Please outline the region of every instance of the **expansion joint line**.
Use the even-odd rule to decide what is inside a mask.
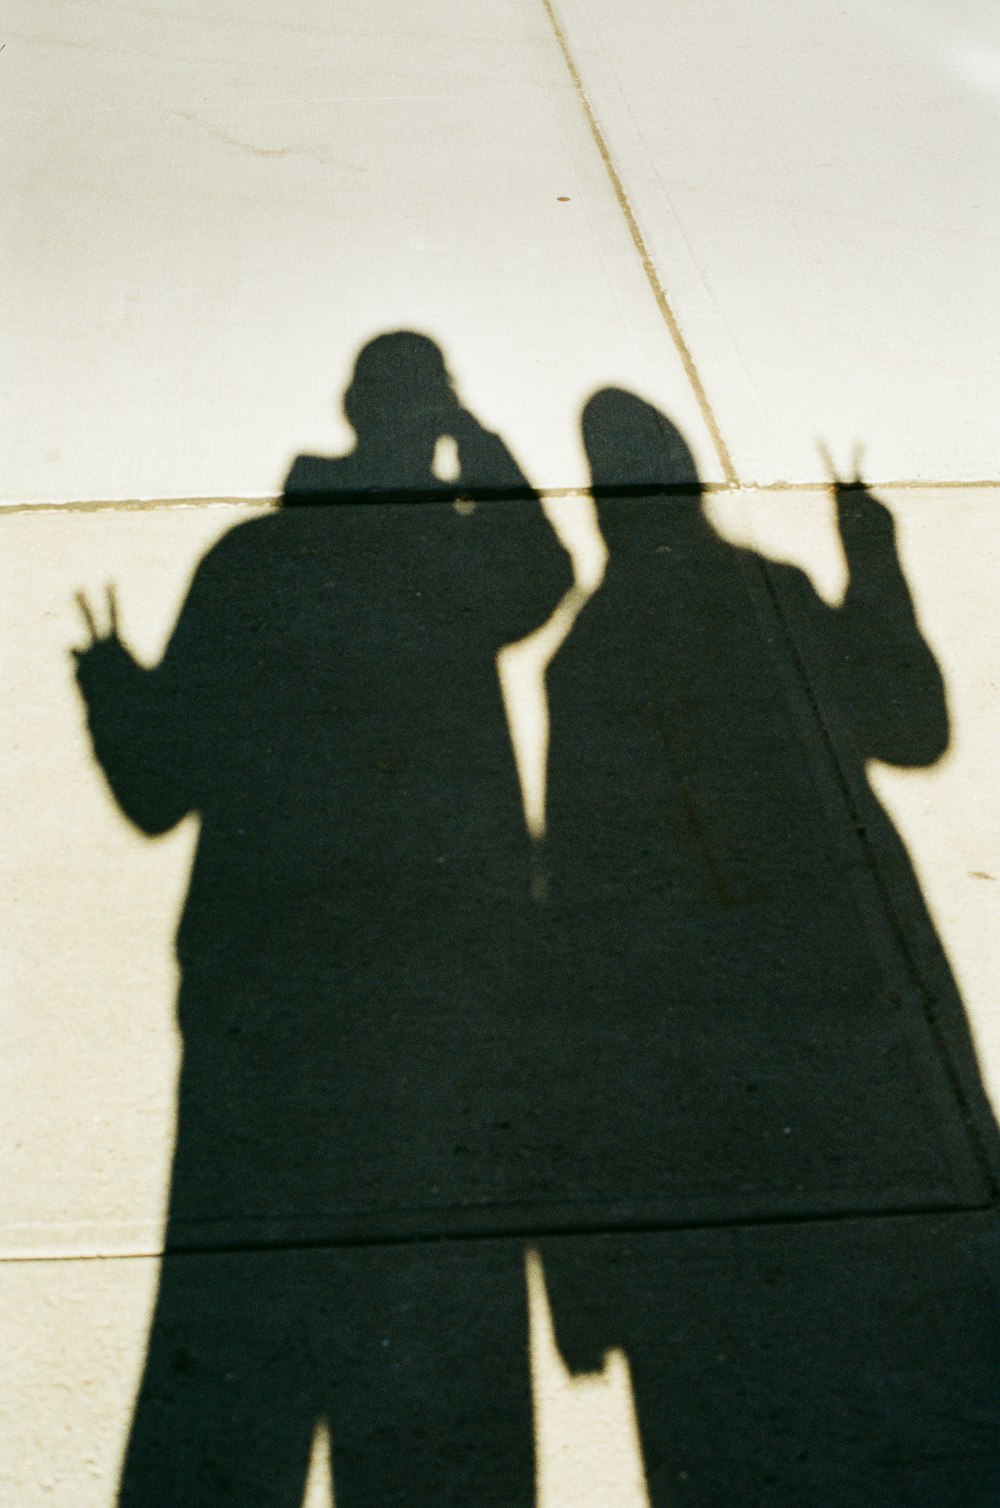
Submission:
[[[739,487],[739,479],[730,453],[672,306],[657,272],[641,229],[589,98],[552,0],[541,0],[612,188],[661,316],[670,334],[714,445],[728,486]]]

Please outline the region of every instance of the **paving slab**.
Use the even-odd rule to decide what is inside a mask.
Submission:
[[[823,479],[816,441],[825,440],[845,462],[856,442],[866,444],[866,474],[873,480],[995,480],[1000,472],[994,394],[1000,381],[996,329],[1000,307],[1000,198],[996,192],[1000,114],[1000,20],[988,0],[941,8],[927,0],[871,5],[855,0],[766,0],[751,12],[731,0],[683,0],[666,11],[653,0],[626,0],[611,8],[589,0],[555,0],[555,13],[658,275],[675,312],[742,481],[766,483]]]
[[[168,1242],[176,1247],[692,1221],[979,1204],[988,1197],[992,1121],[980,1077],[996,1085],[991,797],[980,779],[995,737],[996,673],[980,625],[995,556],[986,504],[957,509],[952,493],[884,508],[866,492],[843,500],[840,539],[829,497],[798,498],[784,551],[808,563],[854,550],[855,606],[839,618],[801,572],[779,562],[782,527],[760,500],[716,499],[714,528],[690,498],[601,501],[609,572],[549,669],[548,843],[531,854],[497,684],[494,646],[540,621],[571,579],[569,564],[537,504],[305,505],[280,512],[213,507],[7,513],[0,522],[13,577],[3,638],[15,736],[6,756],[5,897],[18,942],[10,967],[5,1249],[31,1255],[160,1250],[177,1133]],[[106,581],[117,583],[121,631],[141,664],[156,664],[169,641],[167,701],[144,701],[142,671],[111,648],[89,660],[94,736],[118,798],[95,760],[68,650],[86,639],[73,594],[84,588],[99,615]],[[864,759],[895,763],[884,782],[898,832],[875,804]],[[858,669],[844,701],[842,622]],[[912,615],[906,582],[930,614],[930,642]],[[775,564],[732,542],[761,533]]]
[[[999,1488],[997,1228],[992,1216],[954,1216],[548,1240],[530,1261],[532,1314],[526,1317],[524,1243],[505,1241],[167,1258],[160,1273],[158,1327],[132,1436],[122,1501],[202,1505],[270,1500],[330,1508],[330,1467],[339,1508],[469,1501],[550,1508],[741,1502],[803,1508],[807,1505],[991,1508]],[[4,1346],[20,1427],[3,1449],[4,1489],[11,1503],[101,1508],[113,1501],[156,1290],[157,1264],[148,1260],[4,1264],[0,1268]],[[611,1354],[632,1378],[637,1430],[601,1430],[587,1411],[587,1395]],[[572,1474],[574,1456],[592,1463],[589,1481]]]
[[[609,382],[629,383],[682,414],[707,476],[722,475],[669,332],[661,319],[546,17],[534,0],[349,8],[302,0],[283,5],[217,3],[200,11],[166,1],[143,7],[10,0],[2,7],[5,246],[1,287],[6,387],[1,416],[0,496],[12,501],[275,496],[294,454],[329,449],[348,434],[338,402],[358,348],[381,331],[416,328],[440,342],[467,405],[511,443],[533,483],[562,488],[586,481],[574,420],[587,393]]]

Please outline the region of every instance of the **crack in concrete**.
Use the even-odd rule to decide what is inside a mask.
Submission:
[[[366,172],[364,167],[334,157],[330,147],[324,144],[280,147],[260,147],[235,136],[194,112],[174,110],[173,115],[201,128],[214,138],[238,150],[259,158],[284,158],[292,156],[303,156],[324,165],[335,166],[359,174]]]

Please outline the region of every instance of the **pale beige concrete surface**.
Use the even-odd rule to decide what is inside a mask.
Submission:
[[[129,1427],[132,1400],[141,1370],[145,1334],[156,1290],[157,1263],[150,1261],[111,1262],[0,1263],[0,1327],[3,1337],[6,1372],[0,1458],[0,1500],[14,1508],[51,1504],[64,1508],[107,1508],[115,1501],[117,1477]]]
[[[151,1259],[111,1260],[0,1263],[0,1332],[8,1377],[0,1426],[0,1501],[23,1508],[110,1508],[115,1496],[155,1293],[158,1263]],[[556,1348],[542,1265],[536,1253],[527,1253],[526,1270],[531,1312],[531,1383],[534,1419],[538,1508],[646,1508],[647,1503],[626,1359],[613,1352],[603,1372],[573,1379],[567,1371]],[[302,1508],[333,1508],[334,1488],[329,1435],[318,1428]]]
[[[986,480],[1000,475],[996,396],[1000,383],[1000,259],[997,254],[1000,231],[1000,11],[988,0],[942,6],[931,0],[768,0],[749,9],[737,0],[682,0],[666,9],[652,0],[553,0],[586,90],[743,482],[821,480],[815,441],[823,436],[844,459],[857,439],[867,443],[866,472],[871,480]]]
[[[353,7],[301,0],[283,6],[219,4],[204,8],[7,0],[1,7],[4,243],[0,303],[8,384],[0,411],[0,498],[14,500],[267,496],[279,492],[290,456],[345,447],[339,400],[358,347],[380,331],[413,327],[439,340],[469,408],[508,439],[532,482],[558,488],[587,480],[573,417],[591,390],[616,383],[636,388],[681,419],[708,478],[721,473],[669,333],[660,317],[544,11],[536,0]]]

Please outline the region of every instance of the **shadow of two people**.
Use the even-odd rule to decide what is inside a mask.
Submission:
[[[296,460],[279,510],[232,529],[202,560],[160,664],[139,666],[111,622],[76,659],[96,756],[124,813],[151,836],[196,811],[201,830],[177,942],[183,1047],[165,1262],[121,1489],[121,1503],[299,1503],[316,1420],[331,1422],[338,1504],[520,1504],[534,1498],[522,1250],[526,1234],[542,1243],[560,1343],[574,1369],[595,1369],[608,1346],[624,1344],[633,1371],[651,1502],[668,1503],[682,1476],[691,1502],[729,1501],[773,1478],[831,1401],[860,1385],[844,1341],[845,1294],[781,1241],[677,1266],[667,1235],[641,1241],[629,1231],[961,1203],[981,1190],[982,1171],[904,960],[888,966],[865,932],[864,871],[888,865],[966,1086],[976,1082],[961,1009],[904,851],[864,778],[866,758],[922,767],[947,747],[945,690],[898,565],[889,513],[859,485],[836,490],[851,585],[839,609],[822,605],[804,575],[724,543],[708,522],[691,453],[671,421],[631,394],[608,389],[587,404],[583,433],[610,558],[606,577],[549,670],[548,903],[532,899],[532,858],[496,668],[499,649],[542,625],[572,585],[571,565],[509,450],[461,406],[436,345],[398,331],[363,348],[343,404],[358,441],[348,456]],[[803,1354],[802,1325],[819,1312],[842,1327],[834,1349]],[[816,1451],[801,1481],[830,1482],[831,1452],[850,1466],[859,1440]],[[720,1381],[714,1324],[726,1313],[740,1363]],[[440,437],[454,441],[460,475],[446,487],[433,472]],[[782,1312],[785,1340],[755,1354],[747,1339]],[[902,1356],[921,1346],[895,1319],[887,1327]],[[805,670],[822,713],[810,727]]]

